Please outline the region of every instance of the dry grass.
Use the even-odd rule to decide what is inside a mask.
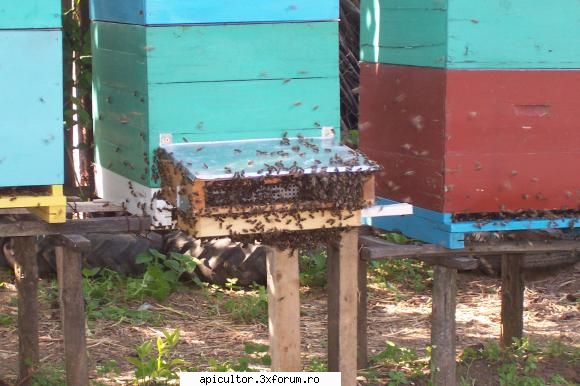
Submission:
[[[202,368],[207,365],[208,357],[224,361],[244,356],[244,343],[249,341],[267,344],[268,335],[267,326],[260,323],[245,325],[233,323],[207,292],[191,288],[173,295],[163,304],[153,304],[153,311],[163,315],[163,324],[158,326],[99,320],[90,324],[88,342],[93,378],[105,384],[122,384],[131,380],[131,368],[124,358],[134,354],[134,348],[145,340],[158,337],[163,329],[181,329],[182,336],[177,355]],[[529,283],[526,291],[525,334],[535,341],[560,340],[565,344],[578,345],[580,341],[580,310],[578,302],[570,302],[567,297],[580,295],[580,264],[576,268],[542,280]],[[429,344],[430,293],[404,292],[403,297],[373,287],[370,291],[369,320],[369,349],[376,352],[382,349],[386,340],[421,351]],[[458,349],[496,339],[499,335],[500,307],[498,280],[471,274],[461,274],[459,280],[459,302],[457,311]],[[322,291],[304,289],[302,312],[302,348],[306,363],[313,359],[325,359],[326,295]],[[41,357],[44,364],[62,361],[63,346],[60,331],[58,310],[43,302],[41,313]],[[15,325],[0,326],[0,372],[6,381],[14,380],[16,374],[17,344]],[[16,314],[17,309],[9,300],[15,296],[15,288],[9,285],[0,290],[0,313]],[[121,375],[97,377],[96,365],[112,359],[119,363]]]

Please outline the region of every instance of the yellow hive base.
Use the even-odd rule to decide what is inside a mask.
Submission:
[[[45,195],[30,195],[25,194],[19,195],[17,189],[15,194],[11,196],[4,196],[0,197],[0,208],[6,209],[19,208],[26,208],[48,223],[62,223],[66,222],[66,198],[63,193],[63,189],[62,185],[53,185],[49,187],[49,192]]]

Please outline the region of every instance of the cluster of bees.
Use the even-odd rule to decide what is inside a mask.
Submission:
[[[49,194],[48,187],[44,186],[39,186],[37,187],[17,187],[19,188],[12,187],[0,188],[0,198],[9,197],[9,201],[15,201],[18,197],[25,196],[45,196]]]
[[[294,162],[290,165],[284,165],[285,153],[292,151],[300,153],[299,146],[306,147],[310,154],[322,151],[318,145],[302,137],[298,138],[299,144],[293,148],[285,133],[280,142],[281,146],[288,146],[289,150],[279,150],[273,153],[269,150],[256,150],[257,156],[266,154],[279,159],[272,165],[264,163],[264,168],[260,169],[257,177],[246,177],[243,170],[225,170],[234,177],[214,180],[197,181],[190,171],[191,166],[175,161],[172,154],[161,148],[156,151],[155,177],[161,180],[163,198],[175,204],[177,195],[180,199],[177,212],[180,222],[190,229],[196,229],[196,224],[200,216],[214,218],[233,240],[248,243],[259,241],[282,249],[313,248],[336,239],[339,232],[347,227],[344,222],[355,216],[355,212],[367,206],[363,192],[363,186],[377,167],[365,157],[355,157],[346,161],[336,155],[331,158],[331,165],[344,167],[342,172],[327,172],[328,166],[319,161],[307,174],[302,166]],[[304,229],[303,223],[309,219],[322,218],[323,213],[325,223],[315,230]],[[196,183],[203,185],[203,191],[190,188]],[[356,166],[367,166],[364,171],[352,171]],[[232,220],[243,220],[243,227],[238,221],[233,225]],[[260,161],[246,161],[252,164]],[[287,173],[279,175],[282,170]]]

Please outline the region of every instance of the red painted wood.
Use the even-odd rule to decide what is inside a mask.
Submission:
[[[377,195],[401,201],[410,197],[415,205],[441,211],[443,207],[443,165],[445,140],[444,133],[445,101],[445,72],[440,70],[424,68],[419,71],[414,67],[397,66],[380,64],[361,63],[360,115],[360,144],[363,151],[385,166],[385,174],[377,178]],[[392,191],[391,186],[399,186],[400,190]],[[393,164],[399,159],[402,165]]]
[[[379,195],[398,200],[409,197],[415,205],[438,211],[460,213],[529,209],[580,209],[580,104],[580,70],[449,70],[402,66],[363,64],[361,75],[361,149],[386,167],[383,176],[377,179]],[[423,117],[420,130],[408,121],[417,116]],[[401,187],[395,192],[390,191],[393,183]],[[445,175],[441,177],[441,164]]]

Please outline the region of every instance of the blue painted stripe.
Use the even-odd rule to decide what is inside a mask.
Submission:
[[[109,0],[92,0],[91,5],[91,19],[96,20],[145,25],[168,25],[222,23],[273,22],[338,20],[339,14],[339,0],[333,0],[219,0]]]
[[[465,233],[484,232],[491,232],[554,229],[567,229],[580,228],[580,217],[569,217],[554,219],[539,218],[535,219],[507,220],[499,220],[475,222],[471,221],[459,222],[451,222],[451,213],[441,213],[414,206],[414,214],[407,216],[378,217],[372,219],[372,226],[389,231],[399,231],[410,237],[426,242],[440,245],[453,249],[464,247]],[[382,198],[378,198],[377,203],[382,205],[399,203],[396,201]]]

